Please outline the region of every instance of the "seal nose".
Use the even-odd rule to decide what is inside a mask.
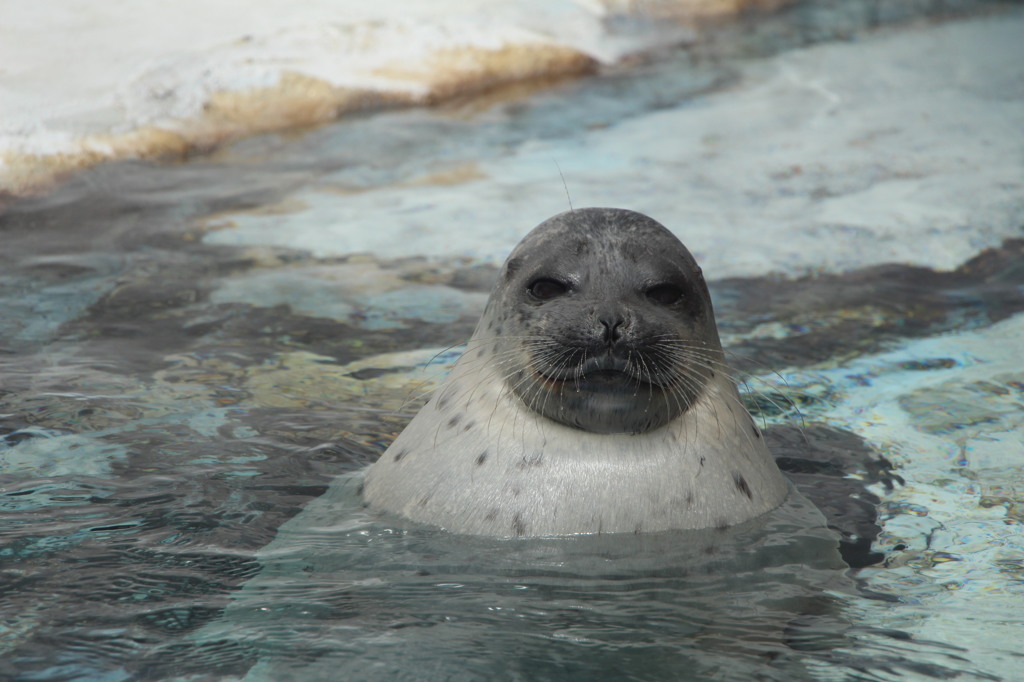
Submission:
[[[618,342],[622,337],[622,328],[624,321],[621,316],[609,316],[601,317],[600,321],[604,328],[603,332],[602,339],[607,345],[611,346]]]

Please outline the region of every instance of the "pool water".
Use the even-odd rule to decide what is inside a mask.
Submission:
[[[772,53],[759,44],[710,57],[681,54],[535,91],[433,109],[378,112],[295,133],[259,137],[180,163],[120,162],[81,172],[47,194],[8,202],[0,219],[0,678],[24,680],[241,679],[1015,679],[1024,629],[1024,376],[1019,363],[1024,327],[1024,92],[1023,12],[1012,5],[972,17],[849,34],[849,40]],[[781,511],[727,532],[518,541],[457,537],[366,513],[354,493],[360,470],[383,452],[457,357],[474,326],[501,261],[523,233],[572,205],[617,205],[647,212],[673,229],[694,251],[710,281],[724,344],[781,464],[798,487]]]

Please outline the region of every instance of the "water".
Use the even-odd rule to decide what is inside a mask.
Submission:
[[[0,444],[0,677],[26,680],[411,678],[606,679],[1014,679],[1022,631],[1022,474],[1021,339],[1024,112],[1018,41],[1024,15],[1012,9],[966,21],[924,25],[752,61],[671,56],[631,70],[434,110],[388,111],[290,135],[262,137],[176,164],[125,163],[92,168],[45,195],[10,203],[1,217]],[[501,258],[530,226],[567,207],[557,161],[575,205],[616,204],[652,213],[680,234],[705,266],[732,364],[749,376],[750,406],[766,421],[775,454],[821,517],[795,497],[780,514],[725,534],[519,542],[459,538],[366,516],[352,500],[350,478],[386,448],[469,336]]]
[[[789,679],[803,667],[786,643],[798,642],[825,666],[836,643],[843,641],[839,601],[834,595],[845,586],[834,536],[818,523],[818,510],[797,498],[770,519],[729,530],[622,537],[580,537],[569,540],[508,541],[449,536],[365,516],[354,492],[359,481],[343,479],[280,531],[275,541],[259,553],[265,570],[236,597],[223,619],[202,634],[205,640],[241,642],[259,652],[260,663],[248,672],[247,679],[591,679],[703,679],[716,674],[731,678]],[[294,575],[303,574],[303,587],[296,589]]]

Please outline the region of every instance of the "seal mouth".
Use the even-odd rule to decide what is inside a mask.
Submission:
[[[559,381],[566,381],[577,380],[593,374],[606,373],[632,374],[630,364],[626,360],[611,354],[606,354],[589,357],[578,364],[563,367],[536,369],[539,374],[550,380]]]
[[[568,386],[581,391],[604,392],[617,392],[625,390],[635,392],[637,388],[660,387],[660,385],[640,375],[627,360],[608,354],[601,356],[589,358],[582,363],[573,367],[553,370],[541,369],[534,366],[534,373],[550,389]]]

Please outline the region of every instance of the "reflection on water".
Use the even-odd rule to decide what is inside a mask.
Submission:
[[[243,642],[259,652],[261,662],[249,672],[248,679],[394,679],[706,679],[716,675],[728,679],[790,679],[804,671],[805,657],[827,667],[832,648],[844,641],[839,592],[852,589],[844,578],[834,536],[822,526],[816,509],[794,493],[783,509],[767,518],[729,530],[629,536],[517,541],[453,536],[369,517],[361,510],[357,479],[344,477],[279,531],[276,540],[258,554],[264,570],[234,597],[224,617],[199,633],[203,641]]]
[[[12,204],[0,218],[0,525],[0,677],[25,680],[210,678],[331,679],[344,669],[355,678],[681,679],[888,679],[894,676],[992,678],[965,641],[938,633],[933,644],[877,625],[896,622],[907,629],[933,616],[932,601],[971,584],[931,573],[966,563],[992,541],[988,526],[958,535],[959,554],[932,545],[953,531],[934,518],[953,502],[969,499],[1004,526],[998,552],[972,568],[1005,577],[986,589],[1013,598],[1023,556],[1013,545],[1024,502],[1002,435],[1020,423],[1020,376],[994,360],[1022,310],[1024,241],[957,257],[963,266],[946,272],[896,265],[793,280],[741,276],[711,283],[733,365],[751,376],[748,404],[764,420],[781,466],[825,517],[809,522],[783,516],[724,535],[520,542],[458,538],[366,518],[337,479],[370,463],[396,435],[468,339],[493,278],[493,261],[453,250],[432,258],[318,251],[314,244],[258,245],[228,238],[243,219],[280,239],[287,215],[308,216],[342,232],[366,229],[364,215],[324,215],[293,201],[293,193],[329,176],[336,197],[351,197],[384,185],[408,197],[410,215],[424,196],[411,189],[478,178],[466,160],[684,106],[695,93],[734,85],[732,65],[663,62],[478,111],[393,112],[285,138],[254,139],[212,157],[175,165],[125,164],[94,169],[48,195]],[[888,461],[906,464],[931,459],[927,484],[949,494],[940,505],[905,498]],[[836,551],[850,566],[876,566],[851,577],[837,568]],[[912,358],[893,350],[910,339],[923,344]]]

